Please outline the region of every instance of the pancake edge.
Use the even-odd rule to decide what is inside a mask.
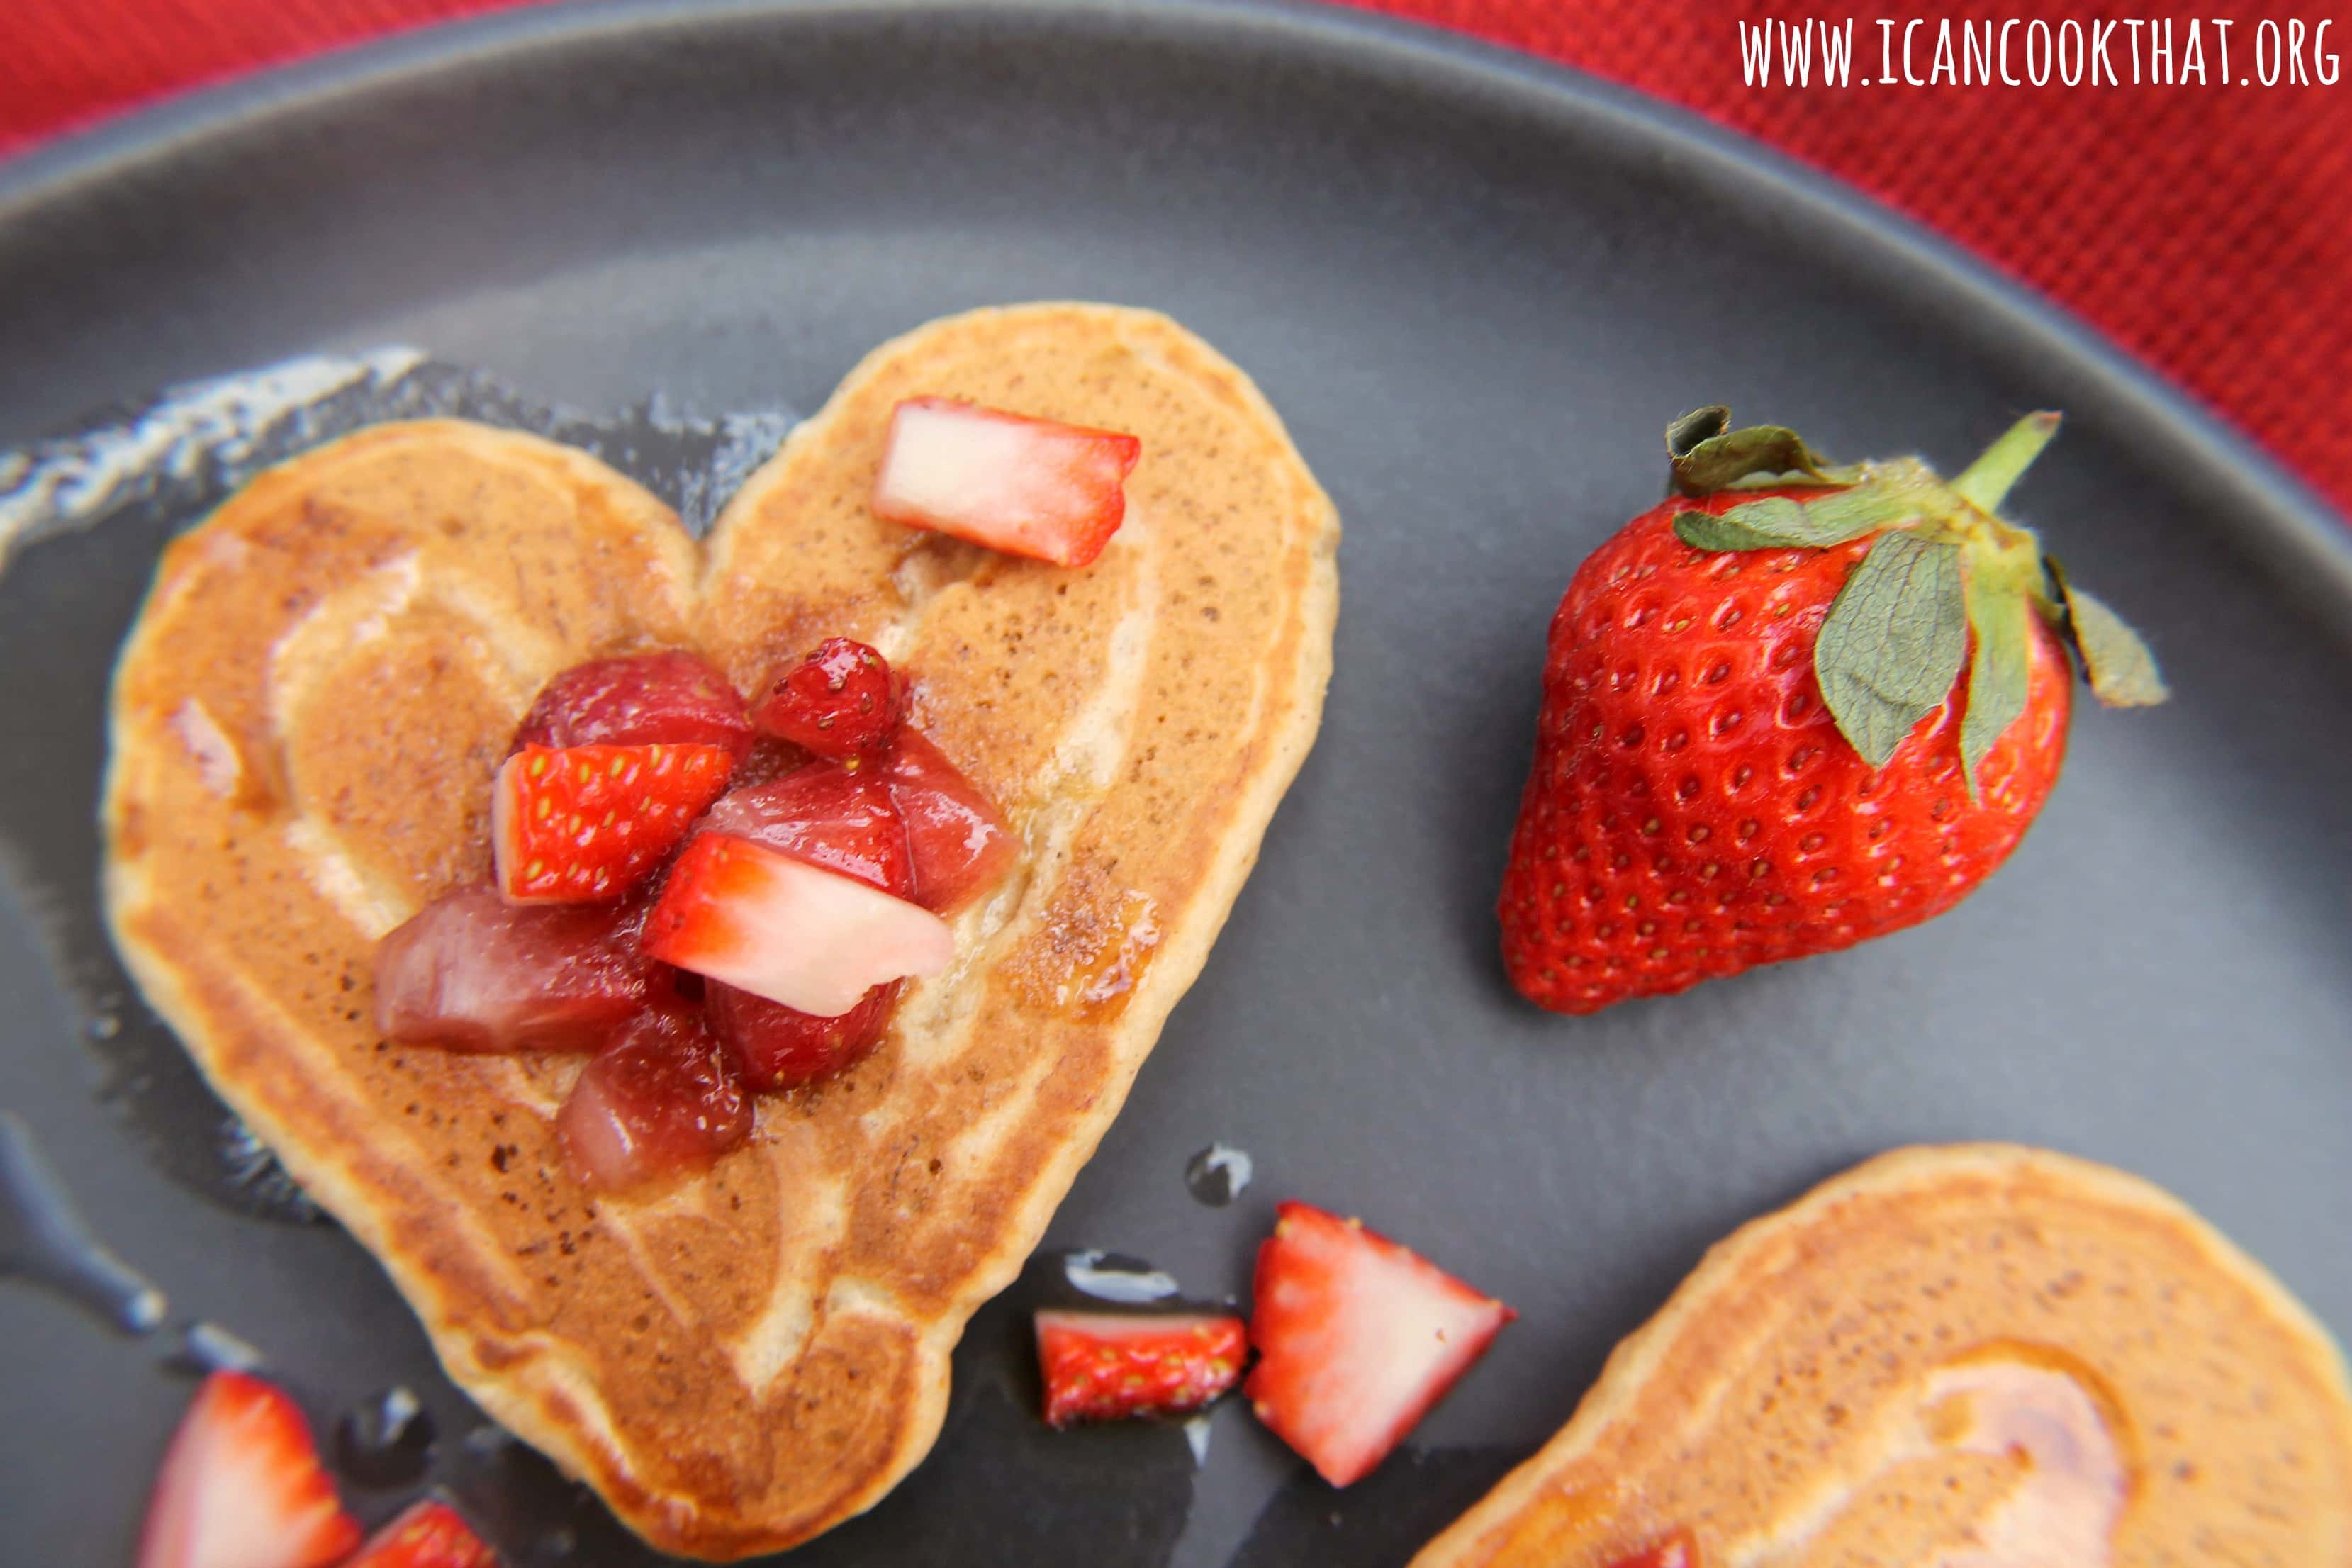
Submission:
[[[2021,1144],[1988,1142],[1906,1147],[1882,1153],[1815,1186],[1783,1208],[1752,1219],[1712,1246],[1656,1314],[1618,1343],[1567,1425],[1411,1560],[1410,1568],[1460,1568],[1494,1561],[1479,1552],[1537,1501],[1552,1475],[1589,1451],[1609,1427],[1638,1405],[1654,1373],[1686,1327],[1702,1319],[1752,1264],[1809,1227],[1835,1223],[1835,1211],[1853,1200],[1901,1195],[1960,1177],[2002,1180],[2035,1175],[2076,1187],[2093,1201],[2144,1213],[2178,1226],[2211,1268],[2251,1290],[2325,1373],[2340,1427],[2352,1435],[2352,1385],[2341,1349],[2311,1311],[2264,1268],[2182,1201],[2143,1178],[2087,1159]]]
[[[946,1416],[951,1352],[972,1312],[1017,1276],[1077,1173],[1097,1146],[1172,1008],[1198,975],[1255,862],[1265,831],[1318,731],[1338,610],[1338,512],[1255,382],[1212,346],[1160,312],[1065,301],[987,308],[926,322],[871,350],[739,490],[703,542],[688,536],[669,508],[635,481],[588,454],[535,435],[446,418],[373,425],[303,452],[254,478],[215,510],[215,516],[253,489],[386,441],[423,438],[526,454],[601,490],[629,510],[678,569],[674,585],[688,605],[723,563],[729,519],[799,444],[821,440],[828,416],[896,353],[930,330],[976,318],[1080,311],[1114,323],[1171,329],[1205,351],[1296,468],[1317,544],[1303,595],[1286,606],[1300,618],[1287,709],[1261,726],[1266,742],[1245,773],[1234,817],[1182,917],[1173,922],[1124,1014],[1103,1030],[1121,1069],[1108,1108],[1077,1128],[1031,1188],[1029,1200],[946,1310],[927,1321],[901,1319],[916,1333],[912,1397],[898,1411],[887,1460],[833,1496],[827,1507],[783,1520],[733,1514],[709,1498],[656,1490],[638,1479],[631,1456],[603,1441],[569,1406],[562,1379],[518,1337],[457,1310],[478,1296],[454,1288],[391,1235],[399,1163],[363,1154],[328,1158],[342,1100],[306,1082],[300,1115],[278,1119],[242,1087],[235,1058],[274,1052],[292,1024],[235,977],[201,973],[133,934],[133,917],[154,899],[154,889],[112,852],[128,799],[122,679],[152,631],[148,607],[165,590],[170,548],[119,652],[110,690],[108,761],[102,786],[103,903],[110,933],[141,994],[173,1031],[215,1090],[278,1156],[289,1173],[375,1258],[421,1321],[443,1370],[490,1415],[570,1475],[588,1481],[632,1530],[662,1549],[719,1560],[788,1549],[875,1505],[928,1454]],[[511,1370],[494,1371],[475,1350],[485,1337],[519,1354]]]

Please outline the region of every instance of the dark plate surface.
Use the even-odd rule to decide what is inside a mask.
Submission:
[[[1047,1240],[1144,1255],[1205,1297],[1238,1291],[1274,1199],[1292,1194],[1359,1214],[1519,1308],[1522,1319],[1380,1477],[1336,1495],[1231,1407],[1198,1474],[1172,1430],[1044,1435],[1018,1314],[1049,1264],[976,1321],[935,1457],[877,1511],[800,1554],[814,1563],[1392,1563],[1564,1419],[1605,1356],[1719,1234],[1861,1157],[1913,1140],[2010,1137],[2113,1161],[2176,1190],[2268,1264],[2341,1333],[2352,1327],[2352,553],[2309,497],[2121,360],[1893,219],[1742,144],[1569,74],[1342,13],[1170,5],[630,5],[528,13],[329,61],[152,114],[0,172],[0,449],[77,425],[97,405],[299,353],[408,342],[580,409],[809,407],[874,342],[932,315],[982,302],[1076,295],[1165,308],[1255,374],[1342,510],[1344,606],[1326,725],[1218,948]],[[2073,417],[2016,505],[2158,648],[2178,696],[2152,714],[2081,713],[2064,782],[2013,864],[1952,916],[1864,949],[1570,1022],[1520,1005],[1501,981],[1489,907],[1530,736],[1545,621],[1576,560],[1659,491],[1663,423],[1706,400],[1802,428],[1828,451],[1964,460],[2022,407],[2060,405]],[[440,1427],[433,1473],[495,1517],[519,1560],[633,1561],[607,1519],[533,1461],[463,1440],[476,1421],[369,1258],[333,1227],[253,1218],[208,1195],[203,1090],[121,987],[93,921],[94,800],[104,670],[174,516],[166,506],[26,548],[0,581],[0,1105],[24,1112],[91,1221],[172,1294],[174,1321],[212,1318],[257,1343],[322,1421],[388,1384],[413,1386]],[[150,1342],[120,1339],[49,1295],[0,1289],[0,1555],[63,1567],[126,1562],[152,1465],[190,1386]],[[1213,1139],[1253,1152],[1257,1183],[1227,1209],[1191,1201],[1185,1160]],[[353,1490],[372,1518],[405,1494]]]

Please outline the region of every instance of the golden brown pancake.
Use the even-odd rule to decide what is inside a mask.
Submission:
[[[1158,314],[1051,303],[936,321],[876,351],[744,488],[700,550],[654,497],[584,455],[526,436],[443,421],[366,429],[261,476],[170,549],[117,670],[105,817],[110,919],[131,972],[220,1092],[312,1194],[378,1257],[423,1320],[447,1372],[498,1419],[597,1489],[628,1524],[662,1549],[721,1560],[788,1547],[871,1505],[925,1455],[944,1415],[950,1351],[973,1309],[1011,1279],[1117,1110],[1171,1008],[1197,974],[1317,729],[1337,608],[1337,517],[1271,409],[1239,369]],[[550,1121],[582,1058],[473,1057],[388,1046],[370,1027],[374,941],[431,897],[488,872],[487,786],[520,714],[542,681],[579,659],[639,648],[696,647],[747,685],[832,633],[874,642],[912,677],[919,726],[1004,808],[1026,847],[1008,883],[959,917],[955,968],[907,992],[883,1048],[830,1082],[760,1100],[754,1136],[706,1174],[645,1199],[591,1198],[567,1178]],[[1139,435],[1127,523],[1092,567],[1066,571],[877,521],[865,503],[892,405],[924,393]]]
[[[1905,1150],[1873,1160],[1718,1244],[1654,1319],[1619,1346],[1567,1427],[1413,1560],[1418,1568],[1604,1568],[1686,1529],[1705,1567],[2065,1568],[2180,1564],[2334,1568],[2352,1562],[2352,1396],[2341,1355],[2324,1330],[2271,1276],[2173,1197],[2116,1170],[2042,1151],[1989,1144]]]

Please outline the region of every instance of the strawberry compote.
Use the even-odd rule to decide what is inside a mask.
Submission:
[[[755,736],[740,696],[719,671],[694,654],[670,651],[591,660],[567,668],[544,687],[515,733],[512,750],[533,744],[551,747],[662,742],[716,745],[729,750],[740,764],[751,749]]]
[[[377,1026],[387,1040],[468,1052],[593,1052],[556,1119],[564,1162],[586,1186],[614,1192],[702,1168],[750,1135],[754,1093],[807,1084],[862,1058],[881,1042],[904,979],[937,972],[953,942],[942,919],[1001,879],[1016,850],[1003,816],[929,741],[903,721],[902,681],[871,647],[835,637],[762,687],[769,695],[753,712],[719,670],[691,653],[667,651],[593,660],[563,671],[543,688],[519,728],[502,773],[493,882],[448,891],[384,938],[376,953]],[[687,765],[736,775],[687,795]],[[679,853],[707,834],[729,854]],[[646,951],[648,916],[662,933],[663,962]],[[829,1002],[824,1015],[790,1003]]]

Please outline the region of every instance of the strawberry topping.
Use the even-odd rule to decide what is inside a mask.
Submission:
[[[902,704],[900,689],[887,663],[875,648],[843,637],[828,637],[774,681],[751,712],[751,722],[761,731],[825,757],[850,761],[887,745],[900,721]]]
[[[709,1026],[731,1053],[748,1087],[757,1091],[795,1087],[845,1068],[869,1054],[884,1037],[899,987],[896,983],[875,986],[845,1015],[825,1018],[786,1006],[715,980],[707,984],[705,1008]]]
[[[789,773],[808,765],[813,759],[803,749],[768,736],[756,736],[751,752],[730,777],[730,788],[740,789],[769,783]]]
[[[723,793],[734,759],[724,748],[700,745],[583,745],[558,750],[529,744],[505,760],[494,782],[492,829],[497,886],[515,902],[589,902],[622,898],[650,875],[685,837],[691,824]]]
[[[594,660],[562,673],[541,692],[493,782],[494,884],[448,893],[387,936],[376,950],[377,1024],[387,1041],[469,1051],[596,1051],[557,1119],[568,1165],[592,1188],[621,1189],[709,1162],[749,1134],[751,1091],[801,1086],[863,1058],[883,1040],[903,979],[938,973],[953,956],[953,936],[939,917],[1003,875],[1015,847],[996,810],[927,739],[901,726],[903,687],[876,650],[835,637],[782,676],[761,705],[759,731],[719,672],[691,654],[667,653]]]
[[[1257,1415],[1335,1487],[1346,1486],[1375,1468],[1516,1314],[1397,1244],[1360,1226],[1302,1203],[1279,1204],[1276,1227],[1258,1251],[1250,1339],[1262,1356],[1245,1387]]]
[[[702,822],[706,828],[735,836],[859,879],[898,898],[913,897],[917,886],[907,826],[885,779],[869,771],[853,773],[838,764],[821,763],[800,768],[765,784],[733,791],[718,800]]]
[[[749,1136],[753,1112],[734,1064],[706,1027],[700,1011],[675,1002],[641,1012],[621,1029],[613,1043],[588,1063],[557,1115],[556,1131],[568,1165],[584,1186],[614,1192],[706,1165]]]
[[[360,1528],[340,1504],[331,1480],[321,1468],[308,1422],[294,1403],[278,1388],[248,1374],[226,1371],[212,1373],[200,1388],[166,1452],[142,1531],[138,1568],[317,1568],[345,1555],[360,1540]]]
[[[382,940],[375,952],[376,1026],[392,1042],[478,1052],[594,1049],[646,1003],[656,966],[637,948],[646,903],[618,906],[512,906],[488,887],[476,885],[446,893]]]
[[[754,737],[740,698],[724,676],[705,660],[678,650],[591,660],[561,672],[541,691],[514,736],[512,750],[536,745],[556,748],[594,744],[696,744],[721,746],[739,763],[751,748]]]
[[[673,868],[646,924],[642,945],[654,957],[818,1016],[837,1016],[855,1007],[871,987],[898,978],[936,974],[953,958],[953,934],[936,915],[860,880],[730,834],[708,831],[696,836]]]
[[[703,825],[860,879],[898,898],[911,897],[916,884],[907,830],[883,777],[821,762],[796,770],[769,784],[730,793],[711,809]],[[748,1085],[758,1090],[790,1087],[824,1076],[867,1055],[884,1036],[898,986],[886,984],[871,989],[843,1015],[824,1017],[788,1006],[715,980],[708,985],[707,1012],[711,1026],[734,1055]]]
[[[948,533],[992,549],[1073,567],[1093,563],[1125,518],[1124,481],[1140,456],[1140,444],[1134,436],[1038,419],[942,398],[920,396],[897,405],[872,496],[872,512],[885,521]]]
[[[1230,1315],[1160,1313],[1146,1314],[1049,1310],[1037,1311],[1034,1324],[1045,1391],[1044,1418],[1056,1429],[1074,1422],[1191,1414],[1228,1392],[1239,1379],[1247,1349],[1243,1320]]]
[[[380,1529],[342,1568],[498,1568],[498,1556],[478,1538],[460,1515],[446,1503],[427,1499],[415,1504]]]
[[[944,913],[957,908],[1000,879],[1013,859],[1018,847],[1003,819],[993,805],[932,742],[910,726],[900,731],[882,775],[904,824],[915,871],[915,898],[928,908]]]

